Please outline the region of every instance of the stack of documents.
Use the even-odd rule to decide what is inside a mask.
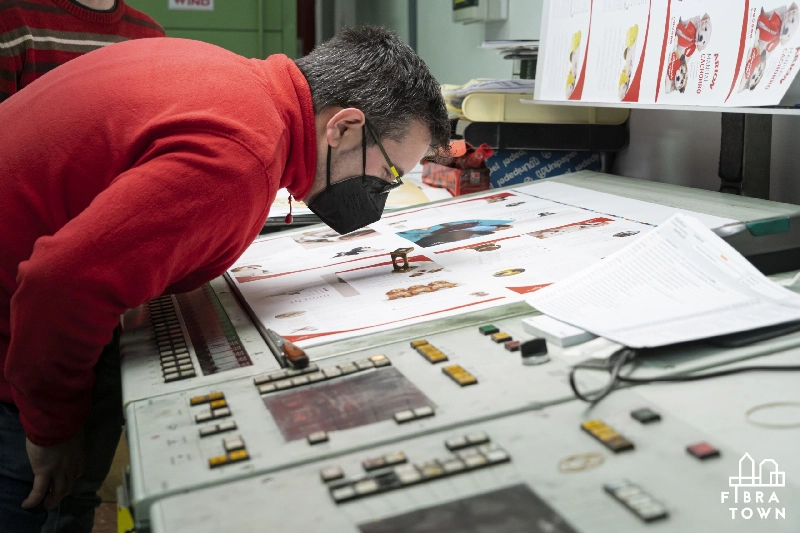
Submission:
[[[695,218],[684,214],[676,214],[664,224],[602,260],[577,273],[531,295],[527,301],[544,314],[600,336],[633,348],[655,347],[762,328],[800,320],[800,296],[769,280],[735,250]]]

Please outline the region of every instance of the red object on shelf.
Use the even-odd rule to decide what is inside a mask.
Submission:
[[[423,166],[422,181],[427,185],[440,188],[446,188],[449,192],[455,196],[484,191],[490,189],[489,169],[484,166],[483,168],[465,168],[467,169],[453,168],[435,163],[425,162]]]

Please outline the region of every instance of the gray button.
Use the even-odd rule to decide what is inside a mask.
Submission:
[[[371,360],[367,359],[363,360],[359,360],[354,363],[356,367],[360,370],[365,370],[369,369],[374,368],[374,364]]]
[[[226,407],[221,407],[223,408],[214,409],[212,412],[212,416],[215,418],[219,418],[226,417],[231,415],[231,411],[230,408]]]
[[[341,370],[337,367],[332,367],[330,368],[326,368],[322,371],[323,373],[328,379],[340,376],[343,374]]]
[[[207,426],[200,428],[199,433],[200,438],[212,435],[213,435],[219,432],[219,426],[215,425],[211,425],[213,426]]]
[[[218,427],[220,432],[224,432],[234,430],[237,428],[236,422],[232,420],[228,421],[226,421],[221,423],[216,427]]]
[[[299,376],[291,379],[292,385],[295,386],[300,386],[305,385],[309,383],[309,378],[306,376]]]
[[[414,413],[410,410],[404,410],[394,414],[394,418],[397,423],[404,423],[415,419]]]
[[[196,415],[195,416],[195,421],[198,423],[204,422],[212,419],[213,417],[211,413],[209,412],[204,412]]]
[[[267,394],[276,391],[277,389],[276,385],[271,383],[270,383],[258,386],[258,390],[260,394]]]
[[[359,369],[352,363],[346,363],[348,364],[339,365],[339,370],[340,368],[341,373],[345,375],[357,372]]]
[[[334,481],[332,480],[340,479],[344,476],[344,472],[342,468],[338,466],[332,466],[324,468],[320,471],[320,478],[325,482]]]
[[[234,436],[223,439],[223,446],[226,452],[229,452],[245,448],[244,440],[239,436]]]
[[[420,418],[429,417],[434,415],[434,411],[432,407],[428,406],[418,408],[414,409],[413,412],[416,418]]]
[[[326,379],[326,377],[323,372],[314,372],[307,375],[309,382],[312,383],[322,381]]]

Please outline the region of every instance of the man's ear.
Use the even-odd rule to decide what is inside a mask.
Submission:
[[[329,146],[334,147],[342,147],[346,149],[351,148],[361,141],[361,129],[365,123],[365,118],[364,114],[361,110],[354,108],[345,108],[335,113],[328,121],[326,127],[326,139]]]

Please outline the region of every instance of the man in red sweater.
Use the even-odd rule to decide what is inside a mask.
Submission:
[[[0,103],[50,70],[79,56],[107,45],[131,39],[165,36],[163,28],[147,15],[125,4],[124,0],[0,0]]]
[[[46,520],[41,507],[50,508],[69,493],[81,469],[85,436],[87,469],[116,446],[119,405],[106,410],[119,379],[112,341],[121,314],[161,294],[191,290],[222,274],[259,234],[277,190],[285,187],[340,233],[379,219],[386,194],[404,171],[448,144],[449,124],[439,88],[424,63],[390,31],[371,27],[344,31],[296,63],[282,55],[251,61],[206,43],[177,39],[144,39],[120,43],[69,61],[0,104],[0,443],[0,531],[34,531]],[[77,519],[79,512],[61,505],[59,523],[72,521],[84,532],[92,519]],[[76,495],[84,475],[65,502]]]

